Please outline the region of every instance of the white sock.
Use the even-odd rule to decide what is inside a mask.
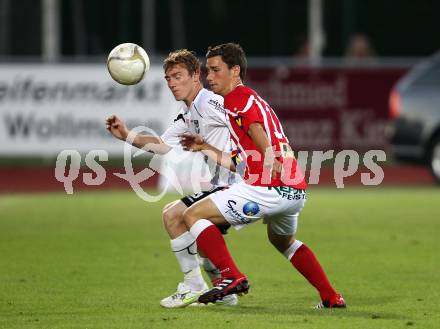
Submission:
[[[201,273],[200,267],[198,266],[199,267],[195,268],[189,272],[184,274],[184,283],[192,289],[198,291],[203,290],[207,288],[207,286],[205,282]]]
[[[205,271],[208,275],[211,281],[212,281],[221,277],[221,274],[217,267],[207,258],[205,257],[200,257],[201,263],[202,264]]]
[[[293,244],[291,244],[289,248],[285,251],[284,252],[284,256],[290,261],[293,256],[295,253],[303,244],[304,243],[299,240],[295,240]]]
[[[205,219],[200,219],[194,223],[190,229],[190,232],[194,239],[197,239],[200,234],[208,227],[213,225],[209,220]]]
[[[170,241],[172,251],[174,252],[176,256],[182,272],[186,273],[200,266],[199,265],[197,255],[196,241],[188,231],[176,238]]]
[[[184,274],[184,282],[192,289],[196,290],[200,290],[204,288],[205,284],[204,280],[201,274],[199,264],[197,253],[197,249],[196,242],[193,236],[187,231],[178,237],[170,241],[172,250],[176,256],[178,262],[181,270]]]

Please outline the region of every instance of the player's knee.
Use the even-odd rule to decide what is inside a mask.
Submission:
[[[271,234],[268,236],[269,240],[274,247],[280,252],[282,253],[286,250],[293,244],[295,240],[294,236],[288,235],[284,236],[284,235]]]
[[[179,210],[175,209],[175,207],[171,206],[169,207],[164,207],[162,214],[162,216],[163,222],[166,227],[172,226],[174,224],[182,222],[182,212]]]
[[[193,208],[195,207],[190,207],[184,211],[183,216],[183,220],[187,227],[191,227],[197,218],[196,212],[198,211]]]

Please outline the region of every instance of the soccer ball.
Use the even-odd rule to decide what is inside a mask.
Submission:
[[[107,68],[112,78],[117,82],[124,85],[133,85],[139,83],[144,77],[150,66],[149,57],[143,48],[133,43],[124,43],[115,47],[110,53],[107,60]]]

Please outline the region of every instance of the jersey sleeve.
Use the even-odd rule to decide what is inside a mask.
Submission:
[[[163,133],[160,137],[164,143],[170,146],[177,147],[175,146],[180,147],[180,140],[178,136],[188,131],[188,126],[183,116],[184,110],[182,109],[177,115],[170,127]]]
[[[223,106],[223,98],[214,94],[213,96],[207,98],[203,105],[204,107],[204,113],[206,113],[209,118],[211,124],[215,126],[227,126],[228,118]]]
[[[249,126],[253,123],[264,123],[262,112],[263,111],[258,105],[255,99],[254,95],[250,94],[240,93],[242,94],[237,94],[232,97],[225,100],[225,106],[231,113],[235,117],[236,122],[242,127],[245,132],[249,131]]]

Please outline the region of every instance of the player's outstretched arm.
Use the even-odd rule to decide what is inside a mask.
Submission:
[[[115,115],[112,115],[106,119],[106,128],[114,137],[125,141],[128,135],[129,131],[124,122]]]
[[[172,148],[165,144],[159,137],[148,135],[141,134],[137,134],[133,136],[129,136],[130,131],[127,127],[124,122],[115,115],[112,115],[106,119],[106,128],[114,137],[124,141],[128,142],[134,146],[144,150],[149,151],[160,154],[164,154],[168,152]]]
[[[215,161],[220,165],[227,168],[232,171],[236,171],[235,165],[231,158],[231,155],[218,149],[211,145],[205,142],[201,136],[196,134],[185,133],[180,135],[180,142],[184,150],[189,151],[196,152],[200,151]]]

